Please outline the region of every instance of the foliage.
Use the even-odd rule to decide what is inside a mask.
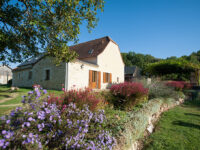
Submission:
[[[148,92],[148,89],[143,87],[144,86],[140,83],[134,82],[127,82],[123,83],[117,84],[111,86],[110,90],[111,92],[116,98],[113,102],[113,103],[115,107],[119,107],[123,109],[130,110],[132,110],[135,105],[140,103],[141,102],[146,100],[148,98],[144,97],[147,96]]]
[[[174,89],[168,86],[166,86],[166,84],[164,82],[153,79],[152,79],[151,83],[147,83],[145,79],[145,81],[139,81],[137,82],[142,82],[144,86],[144,87],[149,89],[149,91],[148,95],[149,99],[160,98],[177,98],[177,92],[174,91]]]
[[[97,93],[92,91],[91,89],[87,88],[83,89],[77,89],[79,90],[74,89],[67,91],[63,91],[64,93],[59,96],[50,95],[49,100],[48,98],[48,103],[57,103],[59,105],[67,105],[71,103],[75,103],[78,108],[82,108],[83,105],[86,104],[88,105],[90,110],[95,111],[104,107],[105,103],[104,99],[102,97],[98,97]]]
[[[22,108],[17,108],[11,112],[9,116],[2,117],[0,129],[0,147],[8,149],[106,149],[112,149],[115,143],[115,139],[110,136],[109,132],[104,129],[104,125],[105,117],[103,109],[98,111],[99,112],[94,113],[89,110],[87,104],[81,109],[77,108],[74,103],[61,107],[55,104],[48,104],[46,100],[42,98],[44,93],[46,93],[46,90],[38,90],[30,91],[27,96],[23,97],[22,102],[26,105]]]
[[[200,50],[196,52],[192,52],[189,56],[183,56],[180,58],[182,58],[190,62],[195,64],[199,64],[200,62]]]
[[[36,55],[42,52],[48,52],[48,54],[52,56],[56,56],[56,61],[60,62],[61,61],[69,61],[73,59],[77,56],[74,51],[70,51],[67,45],[70,42],[77,42],[78,38],[78,34],[80,34],[80,24],[86,24],[89,31],[96,26],[98,20],[96,17],[97,13],[99,10],[103,11],[104,4],[104,0],[78,0],[74,1],[54,0],[12,0],[1,0],[0,5],[0,61],[4,61],[19,62],[31,56]]]
[[[160,60],[150,55],[146,55],[138,53],[132,52],[128,52],[130,53],[122,53],[122,57],[124,62],[126,66],[137,66],[141,68],[142,69],[144,69],[147,64],[152,63],[159,61]]]
[[[169,60],[164,60],[159,62],[153,63],[148,65],[145,70],[146,74],[151,75],[165,77],[165,79],[167,79],[166,77],[174,77],[167,80],[184,80],[182,81],[189,80],[190,78],[191,71],[192,72],[194,72],[199,69],[199,66],[195,64],[193,64],[183,59],[167,59]]]
[[[175,90],[180,91],[184,89],[190,89],[191,88],[191,84],[187,82],[183,81],[169,81],[165,84],[168,85],[166,86],[173,87]]]

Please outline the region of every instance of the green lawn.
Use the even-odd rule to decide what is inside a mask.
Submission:
[[[146,140],[144,150],[200,150],[200,100],[198,99],[199,100],[194,100],[186,103],[180,106],[174,108],[163,114],[155,129],[155,132]]]
[[[18,88],[20,89],[16,91],[12,91],[11,92],[10,87],[4,85],[0,85],[0,116],[5,114],[10,113],[8,112],[16,107],[21,105],[22,96],[27,94],[27,92],[33,90],[30,88]],[[51,90],[48,90],[48,94],[52,93],[56,95],[59,95],[64,92],[61,91]]]

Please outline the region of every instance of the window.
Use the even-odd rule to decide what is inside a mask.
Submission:
[[[103,75],[103,83],[111,83],[112,81],[112,75],[113,74],[104,72]]]
[[[45,70],[45,80],[50,80],[50,70],[48,69],[49,70]]]
[[[92,71],[92,82],[96,82],[97,80],[97,71]]]
[[[28,80],[31,80],[32,78],[32,71],[29,71],[28,78]]]
[[[18,75],[18,79],[20,79],[20,72]]]
[[[110,75],[111,74],[107,73],[104,75],[106,76],[105,79],[106,83],[110,82]]]

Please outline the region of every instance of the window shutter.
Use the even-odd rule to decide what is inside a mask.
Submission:
[[[112,83],[112,73],[110,73],[110,83]]]
[[[98,88],[101,89],[101,72],[98,72]]]
[[[92,83],[92,70],[89,70],[89,86],[91,89]]]
[[[106,83],[106,74],[107,73],[103,72],[103,83]]]

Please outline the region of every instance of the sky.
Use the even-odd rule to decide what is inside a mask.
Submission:
[[[176,56],[179,57],[183,55],[188,55],[192,52],[200,50],[200,0],[104,0],[106,1],[103,13],[98,13],[99,21],[98,25],[91,34],[87,32],[86,28],[82,27],[80,37],[80,42],[82,42],[94,39],[105,36],[110,36],[114,41],[118,43],[121,52],[126,52],[133,51],[137,53],[150,54],[158,58],[164,58],[172,56]]]
[[[85,25],[81,26],[81,33],[79,36],[79,42],[83,42],[99,38],[106,36],[110,36],[119,46],[121,52],[126,52],[133,51],[137,53],[148,54],[158,58],[166,58],[171,56],[175,56],[179,57],[183,55],[188,55],[193,52],[200,50],[200,0],[105,0],[104,12],[99,12],[98,15],[99,20],[98,24],[96,28],[92,30],[92,33],[88,33],[88,31]],[[11,67],[15,68],[17,64],[11,64]]]

